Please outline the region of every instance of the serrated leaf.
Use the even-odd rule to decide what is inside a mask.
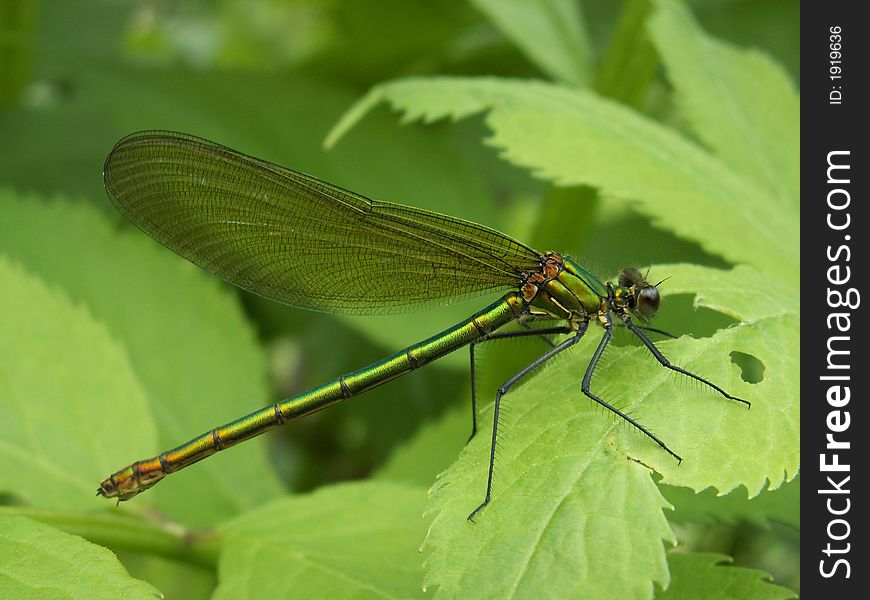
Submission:
[[[147,583],[131,577],[110,551],[85,540],[23,517],[0,515],[0,596],[7,598],[26,599],[31,598],[40,600],[73,598],[106,599],[129,598],[159,598],[163,595]]]
[[[137,375],[145,387],[160,437],[158,443],[129,452],[129,446],[117,446],[107,455],[113,459],[113,465],[90,484],[95,489],[101,478],[137,459],[146,458],[267,403],[264,358],[234,296],[213,279],[136,231],[118,232],[92,207],[59,201],[45,203],[36,198],[21,199],[9,191],[0,191],[0,202],[4,207],[4,217],[0,222],[0,249],[53,283],[62,285],[74,299],[84,303],[124,342]],[[178,520],[199,525],[212,523],[278,494],[279,487],[259,442],[251,442],[202,463],[148,492],[157,506]],[[139,422],[120,418],[103,426],[122,431]],[[102,408],[119,401],[114,395],[98,396]]]
[[[668,75],[677,92],[676,98],[683,113],[700,139],[736,171],[764,186],[783,209],[790,210],[799,203],[800,141],[800,106],[798,94],[785,71],[765,55],[755,50],[743,50],[722,42],[708,35],[700,28],[684,5],[672,0],[659,0],[649,24],[650,33],[667,69]]]
[[[655,266],[650,275],[652,279],[667,278],[660,291],[667,294],[693,294],[695,307],[703,306],[730,316],[739,321],[751,322],[770,317],[800,314],[800,298],[794,288],[777,283],[764,274],[750,267],[739,265],[727,271],[689,264],[664,264]]]
[[[489,20],[520,48],[529,58],[554,79],[575,85],[586,85],[589,80],[590,49],[587,34],[578,4],[570,0],[539,0],[532,2],[525,0],[473,0],[473,4],[487,16]]]
[[[651,598],[654,581],[664,585],[668,580],[663,542],[675,541],[661,510],[667,506],[645,467],[627,458],[612,438],[613,422],[580,398],[574,357],[553,369],[544,369],[534,382],[505,397],[495,475],[493,501],[470,522],[465,518],[484,498],[490,435],[485,430],[471,441],[455,464],[440,477],[430,492],[430,511],[434,516],[424,548],[428,550],[425,585],[438,586],[436,597],[456,598],[473,589],[478,598]],[[569,397],[562,386],[566,379],[572,383],[577,396]],[[491,422],[491,410],[481,414],[482,422]]]
[[[664,581],[667,575],[656,561],[665,561],[662,540],[672,539],[660,509],[668,504],[653,487],[647,468],[663,473],[666,481],[700,490],[711,486],[724,492],[742,484],[754,495],[769,483],[772,489],[795,476],[799,463],[799,424],[798,363],[781,350],[798,344],[797,316],[790,312],[772,315],[746,307],[738,297],[732,307],[719,289],[735,289],[753,274],[743,269],[728,271],[673,265],[662,271],[697,275],[697,301],[743,318],[759,317],[753,322],[718,331],[712,338],[674,340],[658,344],[668,359],[753,402],[752,410],[681,378],[660,366],[643,347],[612,347],[593,380],[592,388],[655,433],[685,459],[680,464],[635,429],[606,413],[580,393],[580,381],[597,341],[597,327],[565,359],[549,365],[503,400],[492,504],[477,515],[478,525],[470,528],[462,519],[481,501],[485,487],[489,440],[486,434],[475,438],[433,488],[430,507],[435,514],[427,543],[434,548],[427,566],[427,582],[440,585],[448,596],[470,583],[494,590],[493,597],[520,597],[537,582],[538,573],[566,597],[600,597],[604,586],[620,580],[627,587],[608,597],[650,597],[652,581]],[[727,355],[735,349],[755,356],[765,365],[764,378],[759,384],[747,384]],[[589,527],[605,516],[610,528],[600,538],[587,535]],[[614,562],[628,569],[622,577],[612,574]],[[482,423],[491,422],[491,407],[480,416]]]
[[[725,494],[739,485],[745,486],[752,497],[764,489],[774,489],[796,476],[800,463],[799,361],[781,350],[799,345],[799,317],[789,315],[769,318],[719,331],[711,338],[658,343],[662,351],[672,362],[722,385],[733,393],[752,402],[751,409],[717,396],[698,385],[678,381],[665,368],[642,377],[643,385],[639,387],[637,379],[626,381],[632,371],[650,364],[645,348],[636,348],[619,353],[620,369],[625,376],[608,380],[607,393],[622,398],[633,392],[635,401],[644,403],[634,411],[642,423],[666,436],[666,443],[684,458],[683,463],[667,460],[637,437],[625,440],[624,450],[663,475],[662,483],[685,486],[699,491],[711,486]],[[741,380],[739,367],[729,361],[728,353],[738,351],[756,357],[764,366],[764,380],[756,384],[749,384]]]
[[[797,213],[782,210],[759,185],[737,173],[708,152],[673,131],[622,106],[591,93],[538,82],[464,78],[436,77],[405,79],[375,87],[343,116],[327,137],[327,144],[333,143],[379,102],[386,102],[405,113],[405,121],[420,119],[428,122],[447,117],[456,119],[487,110],[486,122],[494,132],[487,142],[503,150],[504,158],[560,185],[592,185],[607,194],[630,199],[658,225],[672,230],[681,236],[696,241],[706,250],[736,263],[750,264],[771,277],[793,286],[798,279],[799,261],[791,246],[797,243],[799,224]]]
[[[614,348],[593,381],[593,388],[648,427],[685,458],[681,465],[642,434],[592,406],[579,392],[579,382],[595,344],[587,339],[556,367],[550,366],[505,399],[507,417],[500,434],[493,503],[477,516],[493,524],[471,536],[460,519],[483,499],[488,442],[475,440],[433,489],[432,511],[436,514],[427,540],[433,552],[427,566],[427,582],[439,586],[445,596],[457,595],[468,583],[497,597],[529,595],[529,590],[558,589],[564,597],[650,597],[653,581],[662,581],[663,539],[671,539],[667,526],[642,530],[661,520],[664,502],[645,477],[615,478],[611,474],[644,467],[663,473],[664,481],[701,490],[711,486],[723,493],[743,484],[751,496],[794,477],[799,464],[798,359],[782,348],[796,348],[799,340],[799,301],[798,216],[795,202],[784,208],[771,188],[669,128],[593,94],[540,83],[468,78],[416,78],[379,85],[349,110],[327,138],[332,143],[377,103],[386,102],[404,113],[404,121],[460,118],[482,111],[494,135],[487,141],[503,150],[503,157],[561,185],[585,184],[598,188],[601,194],[630,200],[658,226],[671,230],[741,267],[730,271],[704,270],[672,264],[676,282],[665,284],[663,292],[694,293],[696,302],[744,322],[704,339],[685,338],[659,344],[666,356],[676,363],[755,403],[752,410],[678,377],[653,360],[645,348]],[[618,510],[622,496],[643,498],[630,513],[617,514],[607,540],[581,536],[591,517],[583,511],[597,501],[575,492],[595,490],[604,509]],[[756,358],[763,371],[760,383],[743,382],[733,351]],[[612,564],[631,564],[630,574],[613,575]],[[582,465],[610,463],[599,473],[582,470]],[[590,562],[604,556],[604,563],[588,572]],[[548,413],[556,403],[564,403],[561,413]],[[626,561],[625,545],[636,551]],[[616,581],[622,589],[602,588]]]
[[[764,491],[753,498],[748,497],[745,489],[737,489],[724,496],[717,496],[713,490],[706,490],[697,494],[685,488],[660,485],[661,492],[676,509],[669,517],[669,521],[702,523],[714,520],[730,524],[739,521],[745,521],[767,527],[773,521],[788,525],[796,530],[800,531],[800,478],[799,473],[795,478],[776,489]]]
[[[729,557],[721,554],[705,553],[672,552],[667,556],[672,578],[671,585],[665,590],[658,590],[655,596],[657,600],[696,600],[701,597],[707,600],[784,600],[798,597],[795,593],[784,587],[771,584],[772,577],[764,571],[725,564],[733,560]]]
[[[81,305],[75,306],[63,292],[52,288],[0,254],[0,308],[7,317],[0,328],[0,461],[0,489],[35,506],[82,509],[95,507],[95,492],[99,482],[112,469],[115,453],[133,453],[156,443],[156,435],[143,388],[133,371],[124,348]]]
[[[424,489],[381,482],[343,484],[329,487],[306,496],[283,499],[246,514],[220,528],[226,539],[219,567],[220,582],[215,598],[401,598],[422,597],[420,584],[422,570],[418,547],[426,528],[420,517],[425,503]]]

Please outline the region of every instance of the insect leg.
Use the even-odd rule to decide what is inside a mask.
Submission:
[[[662,366],[679,373],[685,375],[710,387],[718,392],[726,398],[740,402],[747,405],[747,407],[751,406],[750,402],[734,396],[728,393],[718,386],[706,379],[700,376],[672,364],[659,350],[640,328],[633,323],[629,318],[625,318],[625,326],[640,339]]]
[[[675,335],[663,330],[651,327],[645,326],[637,326],[638,329],[645,331],[649,331],[663,335],[672,339],[678,339],[678,336]]]
[[[477,428],[476,379],[476,371],[475,346],[481,343],[501,339],[558,334],[567,334],[573,331],[569,325],[564,325],[545,328],[535,329],[526,329],[522,331],[506,332],[498,332],[489,335],[469,344],[470,360],[471,395],[472,407],[472,432],[468,439],[469,443],[476,434]],[[555,347],[552,343],[550,347]]]
[[[680,462],[683,461],[681,457],[668,448],[666,444],[639,423],[615,407],[594,394],[590,390],[590,385],[593,374],[607,345],[610,341],[613,334],[612,323],[608,313],[607,320],[607,324],[604,329],[604,334],[587,368],[582,381],[581,389],[585,395],[613,413],[625,420],[654,441],[662,448]]]
[[[558,344],[508,379],[497,391],[494,406],[493,427],[485,499],[466,519],[473,522],[473,517],[490,502],[491,496],[496,444],[497,438],[499,413],[501,398],[519,381],[531,372],[558,354],[577,343],[585,333],[588,326],[588,321],[582,323],[579,330],[572,336]],[[523,334],[529,332],[509,332]],[[518,337],[507,334],[508,337]],[[538,329],[535,333],[542,331]]]

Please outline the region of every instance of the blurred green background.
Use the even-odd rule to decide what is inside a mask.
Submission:
[[[626,265],[684,261],[723,267],[725,262],[651,224],[625,204],[582,189],[557,190],[504,162],[480,140],[488,135],[482,119],[403,125],[388,109],[380,108],[329,152],[322,148],[324,136],[345,110],[374,84],[406,75],[455,74],[546,78],[474,3],[454,1],[349,0],[149,1],[97,0],[33,1],[3,0],[0,4],[0,187],[34,203],[54,199],[90,205],[115,230],[133,229],[114,212],[102,189],[102,162],[116,140],[133,131],[152,128],[186,131],[319,177],[377,199],[410,204],[484,223],[541,248],[567,251],[608,277]],[[431,464],[419,465],[419,484],[427,486],[462,446],[470,428],[468,354],[461,352],[396,382],[267,436],[268,456],[282,485],[293,491],[310,490],[329,482],[361,478],[392,468],[391,453],[429,423],[453,410],[454,436],[433,450]],[[269,402],[292,395],[433,334],[486,303],[486,299],[414,315],[350,318],[291,309],[233,289],[266,357],[253,377],[265,383]],[[736,44],[760,48],[784,65],[799,84],[799,3],[776,0],[700,0],[689,3],[704,29]],[[744,523],[676,524],[682,542],[695,549],[726,552],[742,564],[766,568],[783,584],[798,590],[797,533],[790,525]],[[664,78],[653,57],[641,87],[598,80],[600,91],[680,128]],[[481,352],[479,391],[487,402],[498,384],[540,348],[510,343]],[[671,299],[656,326],[680,334],[707,335],[731,321],[717,312],[692,310],[690,296]],[[626,2],[590,1],[582,4],[594,60],[602,61]],[[577,227],[549,220],[539,207],[571,202],[583,217]],[[83,250],[44,239],[38,223],[19,234],[35,243],[56,243],[57,260]],[[127,564],[137,576],[147,577],[152,566],[130,555]],[[237,414],[203,415],[204,426],[216,425]],[[10,219],[14,212],[0,203],[0,220]],[[202,574],[202,590],[212,585],[211,574]],[[126,268],[137,270],[137,258],[132,255]],[[112,303],[112,288],[98,290]],[[100,271],[98,256],[87,268]],[[163,574],[165,592],[172,577]]]

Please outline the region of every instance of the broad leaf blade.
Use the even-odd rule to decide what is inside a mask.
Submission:
[[[793,479],[774,490],[767,490],[752,498],[748,497],[745,489],[736,489],[729,494],[722,496],[717,496],[714,490],[710,489],[697,493],[683,487],[660,486],[662,493],[674,507],[676,511],[668,518],[672,522],[682,522],[706,523],[714,520],[723,523],[731,524],[744,521],[767,527],[773,521],[788,525],[800,532],[800,474]]]
[[[504,150],[503,157],[561,185],[589,184],[605,193],[633,200],[655,223],[699,243],[703,248],[736,263],[746,263],[786,283],[794,284],[798,277],[798,257],[790,248],[798,239],[798,221],[796,213],[782,211],[761,186],[740,175],[701,148],[671,130],[624,107],[588,92],[541,83],[484,79],[442,78],[412,78],[378,86],[349,110],[328,136],[327,143],[333,143],[378,102],[387,102],[405,113],[405,121],[421,118],[427,122],[450,116],[454,119],[489,110],[486,121],[494,133],[489,143]]]
[[[131,452],[118,445],[106,456],[113,459],[110,469],[100,475],[92,484],[134,460],[146,458],[267,403],[264,358],[234,296],[214,280],[135,230],[119,233],[94,208],[57,201],[46,204],[34,198],[23,200],[6,191],[0,200],[4,205],[4,217],[0,222],[0,249],[49,281],[63,286],[75,300],[82,302],[125,343],[135,372],[145,387],[160,437],[157,444]],[[259,442],[251,442],[212,458],[147,492],[161,509],[178,520],[201,525],[212,523],[278,494],[279,487]],[[130,422],[120,419],[110,425],[121,430],[130,427]],[[104,407],[117,400],[102,397]]]
[[[680,465],[637,436],[626,437],[626,451],[666,476],[663,483],[686,486],[699,491],[711,486],[724,495],[740,484],[747,488],[750,498],[765,489],[774,489],[797,476],[800,460],[800,422],[799,359],[782,349],[798,347],[800,331],[799,301],[788,287],[779,286],[752,269],[740,266],[725,271],[692,265],[658,265],[650,277],[672,276],[661,288],[663,295],[662,311],[667,310],[667,295],[689,293],[695,294],[695,305],[713,309],[745,322],[718,332],[710,338],[660,341],[657,345],[671,362],[704,377],[752,403],[750,410],[699,384],[658,366],[643,346],[619,349],[619,357],[596,377],[609,397],[634,399],[629,406],[642,424],[663,435],[666,443],[685,459]],[[730,354],[736,351],[753,356],[761,363],[764,378],[754,385],[744,381]]]
[[[0,464],[0,489],[35,506],[87,509],[99,506],[94,496],[100,480],[114,468],[112,456],[146,451],[156,440],[155,428],[149,413],[144,390],[133,372],[125,350],[81,305],[75,306],[63,292],[50,289],[46,284],[0,254],[0,307],[7,318],[0,339]]]
[[[422,597],[420,583],[422,571],[418,547],[426,528],[420,517],[426,500],[423,489],[383,482],[344,484],[326,488],[309,495],[279,500],[247,514],[221,527],[225,540],[219,571],[220,583],[215,598],[401,598]],[[361,506],[365,511],[365,518],[360,517]]]
[[[684,338],[656,344],[671,361],[720,385],[734,394],[753,402],[750,409],[658,366],[649,356],[645,348],[620,349],[619,365],[613,364],[616,374],[599,375],[608,396],[633,399],[628,406],[641,423],[660,435],[671,448],[685,459],[678,464],[641,436],[632,435],[623,439],[621,448],[663,475],[663,483],[686,486],[699,491],[711,486],[723,494],[742,484],[752,497],[764,489],[775,489],[796,475],[800,462],[799,364],[782,350],[799,344],[799,317],[787,315],[721,330],[711,338],[693,340]],[[764,366],[764,378],[760,383],[750,384],[741,380],[739,367],[731,362],[729,352],[738,351],[756,357]]]
[[[665,578],[655,561],[664,559],[664,541],[672,538],[661,511],[668,504],[653,487],[650,469],[665,474],[665,482],[701,490],[711,486],[724,492],[743,484],[752,496],[768,485],[773,489],[796,474],[799,462],[798,365],[780,350],[798,344],[798,317],[791,309],[755,310],[732,294],[731,303],[722,290],[739,288],[743,279],[760,286],[754,272],[743,268],[726,271],[674,264],[662,271],[696,275],[698,303],[753,322],[725,329],[706,339],[683,338],[658,344],[671,360],[753,402],[752,410],[662,368],[643,347],[611,347],[592,381],[592,389],[650,429],[685,459],[681,464],[632,427],[599,408],[580,393],[580,382],[600,332],[593,326],[585,339],[562,360],[549,364],[503,399],[492,504],[479,513],[477,526],[470,529],[462,520],[482,499],[485,488],[489,438],[487,429],[470,443],[458,460],[433,488],[431,507],[436,514],[427,542],[434,548],[427,566],[427,582],[440,585],[448,596],[469,582],[497,591],[493,597],[520,596],[538,582],[536,573],[546,573],[548,584],[570,596],[608,597],[600,582],[626,581],[625,587],[611,597],[650,597],[649,583]],[[765,367],[761,383],[746,384],[728,354],[735,349],[756,356]],[[602,527],[601,518],[609,525],[608,536],[589,536],[590,527]],[[614,563],[632,571],[617,579],[612,573]],[[482,423],[492,422],[491,406],[480,416]]]
[[[0,515],[0,597],[12,598],[64,599],[68,598],[111,599],[161,598],[162,594],[147,583],[131,577],[111,551],[76,536],[65,533],[27,518],[16,516]]]
[[[760,570],[721,564],[731,562],[731,558],[721,554],[705,553],[672,552],[667,556],[673,583],[665,590],[656,592],[656,600],[696,600],[701,597],[707,600],[733,600],[742,599],[765,600],[785,600],[798,597],[795,593],[786,588],[770,583],[771,576]]]
[[[695,294],[695,307],[703,306],[730,316],[739,321],[751,322],[770,317],[800,314],[800,295],[795,288],[777,283],[762,273],[750,267],[739,265],[727,271],[683,263],[655,265],[650,276],[654,280],[667,278],[659,290],[664,294]]]
[[[739,49],[709,36],[698,26],[685,6],[671,0],[660,0],[649,25],[652,38],[667,69],[668,75],[676,90],[681,111],[701,140],[734,169],[766,188],[782,210],[794,211],[799,203],[800,104],[798,95],[786,72],[776,63],[758,51]]]
[[[431,490],[430,509],[434,516],[425,548],[431,551],[426,562],[426,585],[438,585],[438,597],[459,597],[466,590],[485,590],[482,597],[491,598],[650,598],[654,581],[662,585],[668,581],[664,541],[674,541],[662,511],[667,505],[645,467],[629,459],[616,445],[614,422],[580,397],[577,358],[573,356],[553,368],[542,368],[540,375],[504,398],[492,502],[469,523],[465,518],[484,498],[490,436],[487,426],[470,442],[456,463],[445,472]],[[492,410],[481,413],[482,423],[491,423]],[[565,393],[568,385],[574,394]]]

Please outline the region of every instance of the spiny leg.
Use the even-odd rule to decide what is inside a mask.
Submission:
[[[552,348],[556,345],[552,340],[547,337],[546,336],[550,333],[546,331],[535,330],[528,321],[519,320],[518,324],[526,330],[531,331],[539,335],[542,341]],[[566,325],[564,328],[571,332],[570,327]]]
[[[672,339],[678,339],[678,336],[675,335],[663,330],[647,326],[637,326],[637,328],[645,331],[649,331],[663,335]]]
[[[476,371],[475,346],[481,343],[500,339],[547,335],[572,333],[573,329],[568,325],[536,329],[527,329],[523,331],[507,332],[499,332],[491,334],[475,342],[469,343],[470,358],[471,399],[472,403],[472,431],[468,439],[468,443],[476,435],[477,429],[477,424],[476,417],[477,413],[476,398]],[[550,347],[556,347],[552,343]]]
[[[667,447],[665,443],[636,421],[615,407],[594,394],[590,390],[591,379],[596,368],[607,345],[611,340],[613,333],[612,323],[609,313],[607,316],[607,323],[604,328],[604,334],[587,368],[583,378],[581,388],[584,394],[602,406],[628,422],[654,441],[662,448],[680,462],[682,458]]]
[[[583,336],[588,326],[588,321],[584,321],[574,335],[555,346],[511,377],[498,389],[495,399],[492,435],[486,492],[483,502],[468,515],[467,520],[473,521],[473,517],[490,502],[491,496],[497,434],[501,398],[519,381],[531,372],[558,354],[577,343]],[[526,332],[513,332],[517,334]]]
[[[640,328],[633,323],[630,318],[625,318],[625,326],[640,339],[662,366],[687,376],[708,386],[715,390],[725,397],[745,404],[749,407],[751,406],[750,402],[734,396],[728,393],[718,386],[704,378],[682,368],[674,365],[666,358]]]

